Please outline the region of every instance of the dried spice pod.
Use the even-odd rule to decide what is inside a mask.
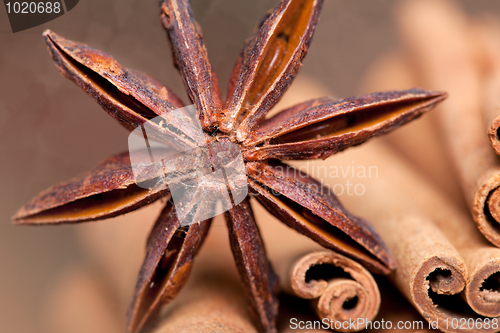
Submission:
[[[276,332],[275,322],[277,281],[269,263],[247,197],[231,201],[228,194],[233,184],[242,183],[246,186],[248,167],[234,177],[217,178],[215,171],[230,170],[235,164],[219,165],[219,154],[227,151],[228,144],[241,153],[254,149],[255,145],[243,145],[242,141],[256,130],[263,117],[278,100],[293,78],[310,43],[321,5],[321,0],[282,0],[247,44],[231,78],[229,101],[246,102],[246,112],[233,105],[222,110],[216,77],[208,60],[202,37],[187,0],[166,0],[161,2],[162,20],[172,43],[174,57],[190,96],[197,109],[197,119],[188,119],[187,114],[178,111],[181,101],[166,88],[146,75],[125,69],[109,56],[80,43],[69,41],[47,30],[44,35],[54,61],[63,74],[86,91],[110,114],[131,130],[139,129],[177,152],[193,155],[181,162],[173,161],[143,163],[143,159],[152,153],[145,134],[144,139],[149,150],[143,153],[139,161],[141,173],[133,185],[131,168],[118,163],[101,164],[89,174],[49,190],[21,209],[14,218],[18,223],[57,223],[90,220],[113,216],[135,209],[169,193],[165,186],[166,181],[174,197],[173,184],[165,179],[194,167],[194,160],[201,160],[200,169],[210,170],[199,179],[194,195],[184,195],[176,209],[179,219],[190,216],[207,218],[204,212],[213,210],[208,198],[227,196],[232,208],[226,215],[233,252],[256,326],[263,332]],[[287,189],[287,197],[298,203],[301,195],[309,198],[303,210],[295,211],[285,208],[286,214],[277,213],[288,224],[324,245],[339,249],[345,254],[364,259],[369,268],[380,273],[387,273],[396,266],[381,240],[367,222],[349,214],[332,194],[322,197],[311,187],[302,185],[315,183],[303,177]],[[172,233],[183,232],[183,228],[172,222],[174,226],[154,229],[149,239],[148,254],[135,291],[136,296],[129,310],[129,332],[137,332],[150,320],[161,305],[174,297],[182,284],[160,279],[164,287],[145,289],[157,278],[153,272],[162,272],[161,249],[178,249],[178,262],[184,262],[178,276],[174,262],[172,279],[186,280],[194,255],[175,242]],[[340,137],[335,144],[344,148],[391,130],[416,117],[444,98],[445,94],[412,90],[378,94],[383,99],[394,95],[409,96],[410,109],[385,121],[374,132],[370,123],[360,124],[361,130]],[[185,242],[194,242],[194,250],[198,247],[208,226],[202,223],[195,227],[190,227]],[[311,124],[319,123],[335,110],[323,109],[322,113],[309,115],[307,122]],[[310,158],[317,153],[305,150],[300,153],[290,146],[290,152],[282,155],[301,159]],[[272,164],[251,162],[240,155],[240,162],[272,168]],[[357,105],[361,110],[373,100],[360,98]],[[389,109],[401,101],[394,99],[382,103]],[[312,137],[325,135],[321,128],[312,128]],[[264,187],[261,194],[264,198],[273,198]],[[143,182],[153,183],[152,188],[142,189]],[[250,101],[240,94],[250,92]],[[306,216],[300,223],[296,221],[302,213]],[[282,184],[275,178],[271,187]],[[181,212],[185,206],[189,212]]]
[[[160,315],[157,322],[149,331],[156,333],[199,332],[211,332],[215,330],[226,333],[246,332],[253,333],[259,332],[251,319],[247,306],[247,298],[239,283],[237,268],[234,264],[234,260],[231,254],[230,245],[226,240],[228,236],[223,216],[213,218],[212,227],[203,245],[203,249],[197,257],[196,265],[194,265],[190,278],[182,292],[169,304],[165,308]]]
[[[147,252],[136,284],[134,296],[129,308],[127,328],[129,332],[139,332],[145,324],[151,321],[152,317],[156,316],[160,310],[162,305],[174,299],[186,282],[192,267],[194,258],[204,240],[209,228],[211,220],[201,222],[180,229],[180,221],[177,217],[173,204],[169,201],[160,215],[151,232],[147,242]]]
[[[317,181],[302,173],[298,170],[285,164],[277,163],[271,165],[258,162],[248,162],[247,167],[248,174],[254,181],[248,182],[257,195],[256,198],[273,214],[289,226],[311,238],[326,247],[331,248],[355,258],[374,271],[381,273],[388,273],[387,267],[391,268],[395,267],[388,250],[384,248],[382,242],[373,228],[364,220],[356,217],[346,211],[330,190]]]
[[[490,207],[496,208],[499,204],[493,200],[498,197],[492,195],[500,185],[500,166],[498,158],[489,145],[482,117],[484,78],[481,74],[481,65],[478,60],[476,43],[472,37],[472,27],[461,12],[448,1],[424,1],[412,3],[403,9],[400,18],[400,27],[408,47],[418,68],[424,83],[429,86],[446,88],[452,96],[436,115],[455,168],[464,196],[479,229],[489,241],[500,247],[500,231],[499,222],[494,219],[490,211]]]
[[[246,42],[231,75],[228,99],[225,106],[225,114],[220,126],[221,131],[230,132],[237,128],[236,137],[238,141],[243,141],[250,134],[252,130],[280,98],[292,81],[301,65],[302,60],[306,54],[316,26],[323,1],[319,0],[303,0],[295,1],[287,0],[281,2],[271,14],[263,21],[254,37]]]
[[[248,149],[244,154],[246,160],[259,161],[271,159],[313,159],[320,158],[324,159],[351,146],[360,144],[374,136],[383,134],[412,120],[432,109],[434,105],[446,98],[446,93],[432,92],[417,89],[377,93],[345,99],[340,101],[329,98],[325,98],[308,101],[287,109],[264,121],[250,136],[243,144],[247,146],[263,145]]]
[[[172,50],[174,57],[174,63],[179,70],[190,98],[197,108],[198,116],[203,128],[210,131],[217,125],[221,118],[222,106],[217,77],[208,59],[208,55],[204,43],[201,31],[195,20],[188,0],[162,0],[160,4],[162,12],[161,20],[168,33],[172,46]]]
[[[300,256],[294,259],[289,255],[288,262],[281,263],[282,267],[288,267],[283,286],[286,290],[301,298],[314,299],[315,309],[321,319],[326,319],[330,322],[335,321],[344,322],[357,321],[359,317],[364,320],[364,324],[356,325],[355,329],[348,325],[335,330],[343,332],[353,332],[365,329],[368,321],[372,321],[378,313],[380,302],[380,293],[376,282],[369,272],[353,260],[331,251],[315,251]]]
[[[85,44],[72,41],[63,38],[48,29],[44,34],[49,50],[56,65],[63,74],[79,86],[100,104],[103,109],[128,129],[132,130],[144,124],[152,129],[147,132],[168,146],[184,150],[194,148],[197,142],[204,141],[197,132],[192,130],[191,124],[184,119],[171,116],[170,111],[179,107],[179,99],[165,87],[155,87],[158,83],[153,83],[141,74],[137,76],[135,71],[129,71],[108,55],[102,52],[91,48]],[[168,126],[164,127],[152,120],[160,116]],[[170,96],[175,105],[166,100]]]
[[[278,309],[278,305],[276,295],[278,291],[278,280],[274,273],[270,263],[267,258],[264,246],[249,203],[248,198],[225,213],[228,228],[231,247],[242,281],[247,297],[252,303],[251,314],[255,318],[255,322],[259,324],[259,329],[266,332],[273,331],[276,324],[275,320]]]
[[[138,71],[129,69],[129,72],[131,72],[139,82],[149,90],[151,90],[159,95],[160,98],[170,103],[176,108],[181,108],[185,105],[180,98],[172,91],[163,85],[153,77],[145,73]]]
[[[39,194],[17,212],[13,218],[15,223],[22,224],[40,224],[68,222],[78,222],[102,219],[108,218],[126,213],[144,206],[168,194],[168,189],[160,188],[153,190],[145,189],[136,185],[128,152],[106,159],[89,172],[65,182],[52,187]],[[150,178],[157,178],[156,170],[151,169]]]

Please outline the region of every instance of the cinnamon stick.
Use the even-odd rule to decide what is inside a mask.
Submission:
[[[493,218],[497,215],[499,195],[497,188],[500,175],[498,159],[488,145],[482,122],[481,111],[483,94],[481,90],[486,79],[481,75],[486,72],[479,61],[485,55],[477,53],[485,48],[472,47],[477,45],[477,39],[470,40],[470,31],[474,31],[473,26],[457,8],[444,1],[412,3],[403,8],[400,23],[409,42],[413,57],[421,69],[421,80],[430,84],[442,84],[450,87],[450,103],[437,110],[438,121],[442,128],[467,199],[479,229],[492,242],[497,246],[499,226]],[[435,205],[433,209],[442,213],[435,220],[462,255],[469,270],[469,277],[465,294],[468,303],[477,313],[492,317],[500,315],[500,294],[497,282],[500,269],[500,259],[498,249],[488,246],[482,237],[467,224],[467,215],[454,209],[444,209],[442,205]],[[422,156],[416,156],[407,145],[405,150],[417,160],[422,160]],[[450,220],[456,221],[457,228],[450,227]],[[437,37],[444,41],[437,49]],[[423,144],[424,149],[431,146]],[[415,136],[407,138],[415,140]],[[461,230],[460,234],[453,230]]]
[[[399,24],[408,48],[426,87],[439,88],[448,91],[450,97],[436,112],[439,124],[458,176],[458,180],[473,217],[480,231],[496,246],[500,246],[500,224],[493,217],[489,208],[499,205],[493,201],[497,196],[492,194],[500,187],[500,166],[498,158],[489,145],[488,139],[484,131],[484,123],[481,115],[484,81],[481,72],[480,57],[472,34],[473,30],[466,17],[451,2],[442,0],[436,1],[425,0],[405,3],[400,12]]]
[[[464,260],[469,274],[464,292],[467,303],[475,312],[483,316],[494,317],[500,316],[500,288],[495,283],[500,273],[500,249],[490,245],[475,228],[468,214],[455,206],[440,193],[434,189],[424,180],[408,172],[407,177],[414,180],[405,189],[402,185],[399,190],[412,191],[412,200],[425,214],[431,218],[459,252]]]
[[[282,260],[276,267],[278,273],[282,279],[282,288],[299,297],[306,299],[314,299],[313,303],[316,312],[321,320],[326,319],[329,323],[338,322],[335,330],[343,332],[352,332],[361,330],[366,328],[367,320],[372,321],[378,313],[380,302],[380,293],[373,277],[367,270],[353,260],[332,251],[322,250],[308,253],[294,260],[291,256],[286,260]],[[363,318],[362,324],[353,328],[348,325],[342,325],[343,322],[356,321]]]
[[[416,203],[430,216],[458,251],[464,259],[469,272],[469,276],[464,295],[469,305],[473,310],[482,315],[494,317],[500,315],[499,308],[500,303],[496,300],[499,294],[498,287],[494,287],[500,270],[500,251],[485,240],[472,222],[468,213],[460,210],[457,202],[452,203],[447,192],[440,193],[436,191],[426,194],[421,190],[419,195],[415,194],[412,199]],[[427,170],[433,163],[427,163],[428,156],[416,152],[413,148],[413,142],[418,141],[420,137],[420,132],[401,130],[397,139],[391,138],[390,143],[395,145],[408,156],[411,162],[419,166],[428,175],[433,174],[432,170]],[[385,87],[387,77],[382,75],[381,69],[371,72],[380,74],[372,74],[367,89],[377,89]],[[445,154],[443,147],[427,140],[422,140],[419,148],[424,152],[428,149],[433,152],[432,156]],[[392,75],[396,77],[416,77],[409,74],[413,70],[408,66],[400,66],[396,72],[393,68]],[[435,130],[430,122],[422,123],[430,134]],[[397,56],[392,54],[391,58],[400,63],[405,62],[401,54]],[[452,176],[443,174],[442,176],[453,180]],[[410,85],[415,86],[416,79]],[[432,182],[439,184],[432,178]]]
[[[475,261],[479,254],[489,252],[482,259],[490,256],[493,251],[499,259],[500,250],[490,246],[484,241],[483,247],[478,246],[474,235],[475,227],[457,213],[453,213],[454,207],[428,184],[425,178],[420,175],[388,149],[374,142],[340,155],[331,161],[318,162],[313,165],[309,164],[310,171],[317,172],[325,167],[329,170],[342,169],[346,178],[340,180],[330,176],[323,178],[324,183],[339,193],[341,188],[345,190],[340,200],[349,208],[372,222],[397,260],[398,267],[391,277],[398,288],[428,322],[437,324],[440,330],[447,332],[456,332],[460,331],[448,324],[453,321],[478,317],[457,295],[464,289],[468,299],[474,299],[483,305],[482,310],[490,303],[482,301],[485,290],[467,282],[483,282],[485,278],[490,277],[492,271],[498,271],[493,259],[487,262],[481,260]],[[473,243],[470,247],[462,247],[463,258],[451,242],[458,244]],[[467,261],[476,264],[470,266],[470,274],[466,266]],[[470,331],[477,332],[486,330],[474,328]],[[371,165],[373,174],[368,174]],[[495,302],[492,308],[499,308]],[[356,168],[355,172],[347,167]],[[348,180],[351,187],[346,186]],[[480,241],[480,235],[476,232]]]
[[[497,154],[500,154],[500,100],[499,96],[500,86],[500,71],[498,71],[495,76],[491,77],[487,85],[486,92],[486,105],[484,109],[486,114],[487,124],[487,131],[491,146]],[[497,216],[493,216],[496,221],[500,221]]]

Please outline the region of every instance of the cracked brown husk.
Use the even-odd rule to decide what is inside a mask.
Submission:
[[[445,98],[447,94],[416,89],[378,93],[339,100],[327,97],[308,101],[284,110],[268,119],[265,115],[279,100],[294,78],[307,51],[317,24],[322,0],[282,0],[272,12],[265,17],[252,38],[246,41],[230,77],[227,101],[221,101],[217,79],[209,62],[200,29],[194,20],[188,0],[167,0],[161,2],[161,20],[169,35],[176,65],[181,74],[202,126],[206,143],[231,142],[240,146],[245,163],[250,194],[245,200],[225,213],[232,250],[255,324],[261,332],[276,332],[278,280],[271,267],[249,202],[250,195],[256,198],[263,206],[287,225],[322,245],[355,259],[373,272],[386,274],[395,268],[395,263],[383,242],[369,223],[345,210],[333,193],[312,178],[284,164],[282,160],[326,158],[351,146],[361,144],[370,138],[390,131],[416,118]],[[53,187],[41,193],[16,213],[13,220],[19,224],[41,224],[79,222],[104,219],[130,212],[163,197],[168,199],[147,240],[147,252],[136,284],[134,296],[128,311],[128,332],[139,332],[153,319],[162,306],[174,298],[188,279],[194,258],[208,231],[210,219],[181,228],[168,188],[145,189],[136,185],[128,152],[106,159],[88,173]],[[155,139],[178,147],[194,148],[182,123],[168,116],[170,111],[182,107],[183,103],[174,93],[148,75],[123,68],[111,57],[86,45],[65,39],[47,30],[44,34],[50,52],[59,70],[99,103],[105,111],[130,130],[160,115],[168,122],[166,128],[149,121],[155,129]],[[156,180],[160,175],[152,170],[148,176]]]

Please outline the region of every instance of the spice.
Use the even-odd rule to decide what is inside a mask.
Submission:
[[[279,276],[284,276],[283,286],[286,291],[299,297],[312,300],[313,307],[321,320],[326,319],[330,322],[359,321],[360,324],[355,327],[336,327],[336,331],[345,332],[353,332],[365,329],[367,321],[373,321],[378,312],[381,300],[379,289],[372,275],[360,265],[353,260],[332,251],[320,250],[301,254],[301,256],[289,257],[278,265]]]
[[[396,182],[393,188],[392,183],[386,184],[387,192],[400,194],[411,193],[411,201],[421,209],[438,227],[462,257],[468,272],[468,277],[463,294],[466,301],[473,311],[483,316],[490,317],[498,317],[500,313],[500,294],[497,287],[496,278],[500,271],[500,249],[488,242],[479,231],[468,212],[460,209],[466,205],[450,195],[452,189],[445,187],[441,187],[436,178],[431,176],[435,172],[428,160],[432,157],[445,155],[445,147],[436,146],[435,142],[427,140],[420,142],[421,150],[428,154],[419,153],[414,147],[415,138],[420,138],[422,132],[438,135],[433,130],[432,123],[428,122],[422,125],[427,129],[419,128],[420,131],[400,131],[397,136],[398,142],[396,147],[405,152],[412,162],[412,167],[418,164],[434,186],[442,191],[432,190],[432,186],[426,184],[425,180],[419,180],[418,175],[408,172],[405,181]],[[392,73],[393,77],[405,76],[415,68],[401,66],[398,71]],[[372,87],[379,87],[376,81],[383,82],[387,81],[387,75],[377,78],[373,77]],[[384,168],[400,164],[395,161],[389,160]],[[390,194],[385,194],[387,201],[394,201]],[[406,169],[402,163],[398,170]],[[367,215],[370,220],[376,225],[376,221]],[[409,12],[415,12],[412,7]],[[431,2],[432,6],[438,2]],[[391,140],[392,145],[396,140]],[[385,203],[388,209],[389,204]],[[441,174],[445,179],[445,174]]]
[[[367,188],[366,194],[358,197],[342,196],[348,208],[360,205],[362,214],[370,219],[395,257],[398,267],[390,277],[393,283],[426,320],[434,323],[438,320],[440,330],[447,332],[459,331],[453,329],[451,325],[446,326],[446,321],[450,322],[454,318],[474,318],[478,315],[465,306],[459,306],[458,294],[467,287],[469,275],[466,260],[454,246],[454,242],[470,239],[474,243],[476,234],[461,225],[464,221],[463,217],[457,221],[457,213],[454,207],[420,175],[406,161],[378,142],[372,142],[362,149],[350,151],[338,157],[336,165],[347,165],[353,160],[363,165],[371,163],[379,168],[379,174],[377,178],[356,179]],[[329,161],[323,161],[317,166],[328,165]],[[481,247],[473,245],[475,251]],[[474,328],[470,331],[482,331]]]
[[[473,27],[459,10],[447,1],[424,1],[403,12],[400,22],[401,30],[409,51],[413,54],[413,58],[425,85],[433,87],[446,87],[452,97],[436,112],[437,123],[442,133],[443,140],[451,158],[464,197],[479,230],[494,246],[500,246],[500,233],[498,227],[499,222],[493,218],[497,212],[499,193],[495,194],[500,186],[500,165],[498,157],[490,146],[482,114],[485,104],[492,104],[484,99],[487,79],[481,69],[482,65],[479,60],[482,50],[477,48],[478,44],[472,33]],[[446,45],[440,42],[446,40]]]
[[[194,19],[187,0],[162,1],[162,20],[172,42],[175,63],[179,69],[204,131],[202,139],[207,143],[228,142],[241,146],[251,191],[264,206],[288,225],[324,246],[340,252],[357,260],[374,272],[387,273],[395,267],[394,261],[378,235],[368,222],[347,212],[333,194],[317,181],[289,166],[275,160],[323,158],[396,128],[416,118],[445,98],[446,94],[420,90],[396,91],[350,98],[341,101],[325,98],[309,101],[288,109],[269,119],[265,119],[267,112],[276,104],[295,76],[308,49],[321,7],[322,0],[283,0],[263,22],[252,39],[246,42],[231,76],[228,97],[225,105],[221,100],[216,76],[209,62],[201,33]],[[60,71],[90,95],[112,116],[131,131],[147,122],[153,129],[154,138],[177,148],[195,148],[188,129],[183,121],[171,116],[171,112],[184,104],[173,93],[150,76],[123,68],[111,57],[86,45],[67,40],[48,30],[44,34],[53,58]],[[135,183],[128,153],[122,153],[104,161],[89,173],[44,191],[17,212],[13,219],[20,224],[39,224],[89,221],[120,215],[148,204],[162,197],[171,198],[167,188],[143,189]],[[146,257],[141,269],[128,315],[128,332],[138,332],[153,318],[163,304],[175,297],[187,280],[195,255],[202,243],[210,225],[210,219],[179,230],[181,223],[170,200],[161,213],[148,239]],[[275,332],[277,280],[268,259],[247,198],[226,213],[232,249],[255,323],[261,332]],[[158,177],[158,170],[151,169],[145,174],[152,179]],[[166,121],[160,125],[147,121],[159,116]],[[175,172],[175,166],[166,172]]]

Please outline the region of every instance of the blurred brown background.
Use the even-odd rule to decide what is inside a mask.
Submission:
[[[159,8],[156,0],[145,1],[135,0],[81,0],[76,8],[60,18],[36,28],[15,34],[11,33],[5,9],[0,9],[0,288],[0,331],[5,332],[44,332],[43,306],[57,277],[69,267],[89,264],[80,246],[81,241],[77,234],[84,226],[31,227],[12,226],[10,219],[17,209],[43,189],[87,170],[105,157],[126,149],[128,133],[104,112],[76,86],[59,74],[48,54],[41,33],[45,29],[51,29],[67,38],[84,42],[114,56],[122,65],[149,73],[171,88],[187,101],[180,78],[173,66],[166,34],[159,21]],[[368,66],[384,52],[398,45],[398,36],[393,20],[399,0],[326,0],[314,41],[299,75],[315,78],[341,98],[356,94],[361,80]],[[249,36],[265,12],[276,4],[277,0],[192,0],[195,15],[203,30],[210,58],[218,74],[222,91],[225,91],[228,76],[244,39]],[[482,0],[457,1],[472,15],[487,12],[500,14],[500,1]]]

